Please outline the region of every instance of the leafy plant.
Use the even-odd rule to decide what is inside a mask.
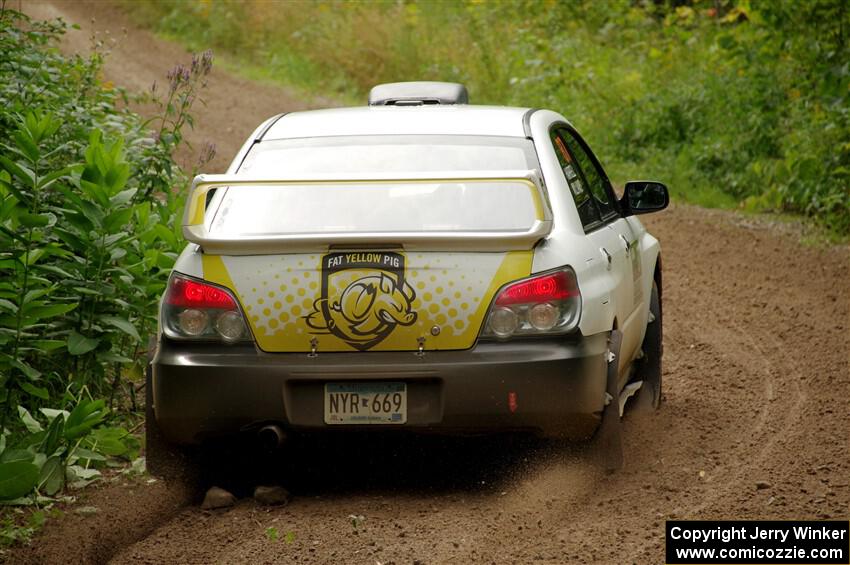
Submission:
[[[28,542],[37,531],[43,526],[47,519],[47,513],[43,510],[36,510],[24,517],[15,515],[7,516],[0,522],[0,545],[5,546],[20,542]]]
[[[82,163],[74,163],[57,170],[47,169],[43,145],[58,130],[59,122],[49,114],[30,113],[19,118],[19,128],[12,132],[13,145],[7,145],[5,155],[0,155],[0,165],[5,173],[0,179],[0,269],[5,281],[0,289],[5,316],[0,317],[0,344],[9,344],[8,352],[0,352],[0,370],[5,382],[4,415],[16,402],[18,393],[44,400],[63,392],[69,381],[102,394],[106,390],[105,373],[111,363],[118,375],[122,364],[132,364],[141,336],[136,326],[153,327],[157,289],[150,286],[151,265],[145,265],[146,252],[170,250],[175,238],[149,237],[147,247],[135,241],[134,221],[143,220],[146,228],[151,222],[148,205],[132,203],[136,188],[126,188],[130,172],[120,141],[104,143],[98,130],[92,132]]]
[[[107,415],[117,399],[129,396],[132,404],[144,361],[144,344],[156,327],[157,303],[181,245],[178,217],[187,176],[173,164],[173,153],[183,141],[182,128],[192,125],[191,111],[213,62],[210,53],[196,58],[187,73],[171,76],[173,90],[152,133],[151,123],[126,108],[127,94],[99,80],[104,55],[98,42],[89,58],[63,56],[52,46],[66,28],[62,22],[36,22],[0,4],[0,132],[0,432],[0,501],[40,503],[69,486],[83,486],[96,478],[104,464],[134,455],[139,443],[124,428],[107,425]]]
[[[18,406],[19,420],[27,432],[22,435],[11,436],[5,431],[0,440],[0,502],[26,504],[59,494],[67,484],[78,488],[86,485],[101,475],[98,468],[107,462],[107,457],[126,456],[130,458],[138,445],[124,429],[104,426],[108,412],[103,400],[80,399],[70,411],[41,409],[41,418],[36,418],[24,407]]]
[[[154,145],[141,156],[140,169],[154,171],[140,179],[140,196],[147,201],[152,194],[162,195],[172,191],[174,181],[183,174],[175,168],[173,154],[181,144],[187,144],[182,133],[184,127],[194,127],[194,119],[191,112],[193,105],[199,100],[200,92],[206,85],[206,79],[212,68],[213,60],[212,51],[208,50],[199,55],[193,55],[191,62],[188,66],[179,63],[166,74],[168,89],[163,95],[156,82],[142,99],[153,104],[158,110],[158,114],[145,122],[145,126],[155,130]],[[199,168],[213,159],[215,155],[215,145],[207,143],[200,153],[198,162],[193,173]]]
[[[281,538],[281,534],[278,528],[272,526],[265,529],[264,533],[266,538],[267,539],[272,542],[278,542]],[[296,535],[294,531],[286,531],[283,535],[282,540],[287,544],[291,544],[296,540]]]
[[[348,518],[352,526],[353,530],[357,530],[361,526],[365,520],[365,516],[361,515],[357,515],[351,514]]]

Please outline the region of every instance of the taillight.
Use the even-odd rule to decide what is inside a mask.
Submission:
[[[236,303],[232,296],[226,291],[214,286],[178,276],[173,276],[170,282],[169,291],[166,295],[166,300],[169,304],[180,307],[235,309]]]
[[[581,307],[581,297],[574,272],[569,266],[562,269],[513,283],[502,289],[497,296],[488,314],[483,336],[505,339],[515,336],[556,334],[568,332],[575,328],[578,323]]]
[[[230,292],[220,287],[188,278],[178,274],[172,274],[162,304],[162,324],[165,334],[169,337],[177,339],[219,340],[230,343],[248,339],[249,335],[245,322],[236,300]]]

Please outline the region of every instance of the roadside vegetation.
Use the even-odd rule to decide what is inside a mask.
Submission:
[[[147,344],[156,327],[157,302],[180,247],[179,221],[187,175],[174,165],[172,155],[182,141],[181,129],[191,122],[190,110],[212,65],[211,54],[195,57],[190,66],[177,66],[168,73],[167,84],[143,97],[160,112],[148,120],[128,109],[129,95],[99,78],[106,47],[94,38],[90,57],[66,57],[57,52],[56,43],[67,27],[60,21],[36,22],[13,10],[0,8],[0,321],[0,503],[8,508],[0,514],[0,542],[7,543],[28,537],[43,521],[54,502],[99,478],[108,467],[143,468],[140,460],[132,467],[141,447],[133,432],[140,424],[136,395],[142,383]]]
[[[836,234],[850,234],[850,6],[845,0],[777,1],[719,0],[654,0],[463,2],[406,1],[402,2],[286,2],[207,0],[144,0],[128,6],[138,20],[194,48],[212,46],[237,69],[251,77],[270,79],[314,93],[362,105],[369,88],[377,83],[404,80],[442,80],[466,83],[474,102],[552,107],[569,117],[600,154],[618,183],[634,177],[652,177],[667,181],[675,197],[703,205],[806,215]]]

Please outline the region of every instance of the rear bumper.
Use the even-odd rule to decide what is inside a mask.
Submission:
[[[355,380],[407,382],[408,415],[406,425],[367,427],[456,434],[504,431],[530,431],[553,437],[584,438],[592,434],[599,422],[605,396],[607,335],[603,334],[577,339],[530,340],[505,343],[480,343],[468,351],[428,352],[421,358],[410,352],[326,353],[310,359],[306,354],[267,354],[250,345],[231,346],[179,343],[163,339],[153,362],[154,405],[157,423],[166,438],[175,443],[193,444],[218,436],[235,434],[263,423],[278,423],[288,430],[326,430],[335,432],[356,427],[324,424],[324,383]],[[511,392],[515,394],[516,408],[511,412],[508,399]]]

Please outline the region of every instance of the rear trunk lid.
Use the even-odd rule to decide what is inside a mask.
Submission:
[[[527,276],[531,267],[531,251],[476,253],[408,252],[401,250],[351,250],[317,254],[287,254],[260,256],[203,256],[204,279],[234,290],[244,310],[258,346],[266,352],[310,352],[314,347],[319,351],[395,351],[465,349],[473,346],[494,293],[506,283]]]
[[[200,177],[196,180],[184,220],[184,235],[202,247],[203,278],[235,291],[259,348],[267,352],[401,351],[469,349],[474,344],[496,291],[507,283],[530,275],[534,245],[551,230],[551,214],[536,173],[516,171],[470,178],[360,179],[245,180],[241,177]],[[202,213],[208,189],[225,188],[215,215]]]

